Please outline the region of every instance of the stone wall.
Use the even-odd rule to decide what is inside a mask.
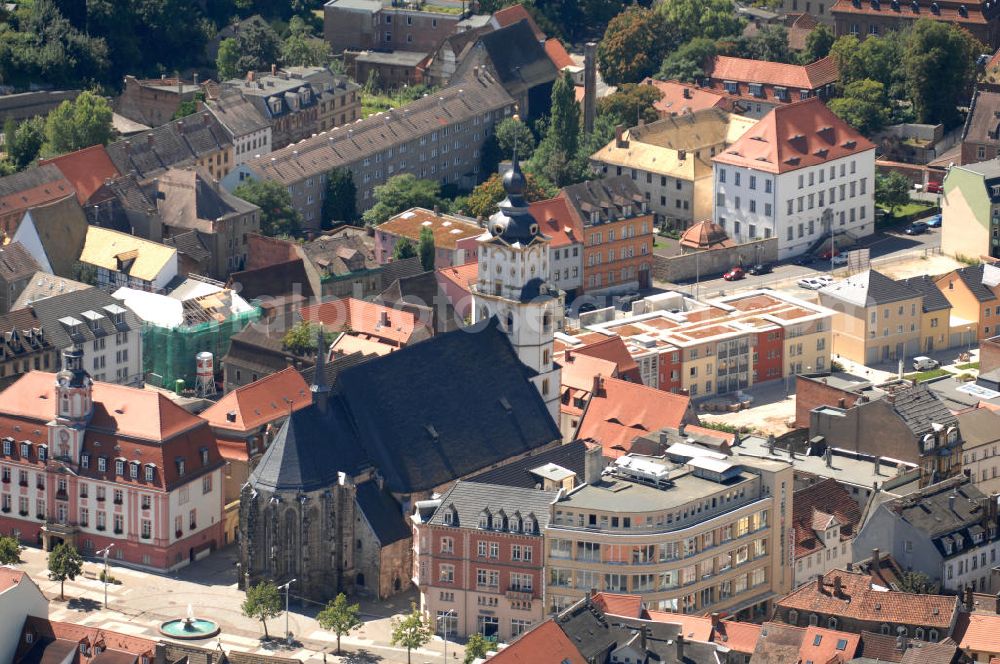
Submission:
[[[756,260],[764,263],[776,261],[778,256],[778,239],[774,237],[766,239],[757,240],[732,247],[695,252],[669,257],[654,254],[653,269],[653,277],[654,281],[675,283],[679,281],[693,280],[697,277],[706,278],[718,276],[736,265],[751,266]]]

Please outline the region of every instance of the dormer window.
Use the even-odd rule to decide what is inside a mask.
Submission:
[[[179,457],[175,460],[177,471],[179,476],[183,476],[185,473],[185,460],[183,457]]]
[[[130,465],[129,472],[130,478],[134,480],[138,478],[138,474],[139,466],[138,462],[131,462]]]
[[[152,482],[154,479],[155,470],[155,466],[151,465],[145,465],[145,482]]]
[[[20,456],[24,459],[30,459],[30,447],[31,447],[29,443],[25,441],[21,443],[20,448]]]
[[[209,451],[207,447],[200,448],[201,463],[203,467],[208,465],[209,461]]]
[[[727,93],[734,94],[738,94],[738,83],[734,81],[724,81],[724,88]]]
[[[47,446],[43,444],[38,446],[38,459],[41,461],[47,461]]]
[[[958,438],[958,431],[956,427],[949,427],[947,434],[947,439],[949,444],[953,444],[957,442]]]
[[[750,83],[749,88],[750,94],[755,97],[763,97],[763,86],[759,83]]]
[[[89,453],[82,453],[80,460],[81,467],[85,469],[89,468],[90,457]]]
[[[485,530],[491,529],[492,523],[492,517],[489,510],[484,510],[480,513],[479,520],[479,528]]]
[[[524,518],[523,523],[523,532],[527,534],[531,534],[535,533],[536,521],[533,514],[529,514]]]
[[[106,457],[100,456],[102,457],[98,457],[98,471],[104,473],[107,469],[107,461]]]
[[[125,461],[124,459],[116,459],[115,464],[115,473],[118,477],[124,475],[124,471]]]
[[[13,440],[9,438],[4,438],[2,442],[3,444],[3,454],[6,456],[11,456],[13,447]]]
[[[508,519],[504,511],[502,509],[494,520],[494,526],[497,530],[501,530],[506,531],[508,528]]]

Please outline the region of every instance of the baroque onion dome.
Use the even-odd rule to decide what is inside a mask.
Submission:
[[[504,176],[502,181],[506,195],[505,199],[499,203],[499,210],[489,218],[489,231],[493,237],[499,238],[512,245],[516,244],[527,245],[536,239],[545,237],[540,233],[538,223],[530,212],[528,203],[524,197],[527,184],[526,179],[522,171],[515,151],[511,168]]]

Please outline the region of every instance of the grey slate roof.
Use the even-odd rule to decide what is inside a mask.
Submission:
[[[85,213],[73,195],[69,195],[62,199],[29,209],[27,213],[31,218],[45,254],[53,273],[59,276],[68,277],[75,273],[76,264],[83,250],[89,225]]]
[[[495,485],[533,489],[541,480],[529,471],[551,463],[562,467],[575,473],[581,482],[585,473],[585,460],[586,445],[583,441],[577,440],[570,443],[556,447],[528,458],[520,459],[469,478],[464,482],[476,482]]]
[[[234,272],[230,276],[228,286],[235,288],[244,299],[249,300],[265,296],[275,297],[297,292],[309,297],[313,296],[312,288],[302,259],[295,259],[259,268]]]
[[[52,163],[29,168],[23,171],[6,176],[0,178],[0,197],[6,196],[45,184],[66,180],[60,170]],[[66,190],[67,194],[73,193],[72,186]]]
[[[932,431],[932,424],[938,424],[946,426],[958,423],[957,419],[939,398],[924,383],[911,386],[898,388],[894,393],[894,399],[892,403],[893,410],[905,423],[915,436],[919,438]]]
[[[247,214],[259,210],[258,206],[248,202],[228,192],[211,179],[207,172],[196,169],[182,169],[170,168],[157,179],[157,207],[164,225],[196,229],[204,233],[215,233],[213,222],[233,216]]]
[[[587,181],[563,188],[561,195],[572,205],[583,220],[585,226],[591,226],[591,211],[597,211],[599,223],[625,218],[623,207],[632,206],[632,215],[642,214],[638,206],[644,202],[644,198],[631,178],[626,176],[613,177]]]
[[[11,309],[23,308],[36,301],[49,297],[73,291],[91,288],[88,284],[56,276],[40,270],[33,274],[25,288],[12,305]]]
[[[65,349],[76,343],[85,343],[101,337],[121,332],[140,329],[141,324],[137,316],[129,309],[121,307],[121,303],[109,294],[96,288],[92,288],[62,294],[36,301],[31,306],[38,318],[47,337],[57,349]],[[124,324],[117,327],[104,307],[111,305],[124,309]],[[74,317],[82,323],[78,327],[79,333],[72,336],[66,326],[59,322],[64,317]],[[88,326],[86,319],[80,315],[86,311],[92,311],[102,316],[98,322],[97,333]]]
[[[163,244],[175,247],[179,253],[189,256],[193,260],[199,263],[207,261],[211,256],[210,250],[204,245],[197,230],[188,230],[168,238],[164,238]]]
[[[434,272],[423,272],[418,258],[388,263],[385,268],[415,260],[412,266],[418,273],[392,279],[392,272],[383,272],[383,284],[389,284],[381,294],[376,298],[376,302],[399,306],[404,310],[419,316],[421,320],[431,320],[435,333],[447,332],[459,329],[460,325],[457,314],[448,296],[441,290]],[[402,267],[393,269],[402,271]]]
[[[335,478],[338,471],[352,472],[369,463],[378,468],[392,493],[414,493],[431,489],[558,440],[560,433],[530,379],[532,372],[520,362],[509,340],[494,321],[475,332],[463,330],[451,332],[341,371],[325,414],[317,404],[295,411],[250,477],[251,485],[266,487],[318,486]]]
[[[984,264],[972,265],[956,270],[956,273],[966,285],[977,299],[982,302],[991,301],[996,299],[991,290],[983,282]]]
[[[206,105],[209,110],[234,139],[260,131],[268,127],[269,123],[260,113],[252,103],[244,98],[238,91],[230,88],[223,87],[219,98],[206,101]]]
[[[383,284],[391,284],[397,280],[402,279],[408,279],[424,273],[419,257],[411,257],[411,258],[394,261],[382,266],[382,270]]]
[[[916,296],[916,292],[902,281],[896,281],[875,270],[869,270],[867,305],[879,305],[912,298]]]
[[[527,89],[555,81],[559,73],[527,21],[523,20],[514,24],[482,35],[474,46],[471,61],[481,60],[477,51],[482,50],[492,66],[498,78],[510,94],[517,95]]]
[[[922,294],[923,296],[923,311],[928,312],[952,308],[951,304],[937,286],[933,279],[928,275],[921,275],[902,280],[907,287]]]
[[[108,145],[106,149],[108,154],[118,171],[124,174],[134,173],[141,179],[152,177],[170,167],[188,164],[208,154],[214,153],[233,143],[230,136],[211,112],[204,111],[199,114],[189,116]]]
[[[983,500],[988,497],[965,476],[960,476],[927,487],[886,504],[886,508],[895,513],[933,541],[943,555],[947,555],[940,543],[946,538],[963,540],[962,552],[974,546],[970,531],[979,528],[984,519]],[[955,498],[953,507],[950,497],[954,494]],[[957,551],[952,549],[952,555]]]
[[[371,479],[356,486],[356,501],[379,541],[382,546],[411,537],[412,533],[408,526],[400,506],[390,494],[379,486],[377,481]]]
[[[0,248],[0,280],[8,283],[29,277],[41,268],[34,258],[20,242],[12,242]]]
[[[358,350],[357,352],[339,357],[324,363],[324,373],[327,385],[335,385],[338,374],[343,370],[347,368],[364,362],[371,358],[371,356],[367,356]],[[301,368],[299,372],[307,383],[312,384],[315,376],[315,365]]]
[[[446,525],[445,514],[450,512],[458,517],[449,525],[466,528],[477,528],[481,511],[488,510],[494,517],[502,510],[508,518],[508,523],[512,523],[513,518],[517,513],[522,517],[530,516],[536,520],[536,530],[532,534],[541,533],[548,524],[550,516],[550,506],[555,500],[558,493],[554,491],[544,491],[531,488],[521,488],[466,481],[459,481],[441,497],[441,504],[427,522],[436,525]]]

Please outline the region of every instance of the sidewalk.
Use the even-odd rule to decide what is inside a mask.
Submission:
[[[158,632],[159,623],[186,615],[190,603],[196,616],[216,621],[222,627],[219,635],[193,644],[214,649],[220,644],[226,650],[267,653],[309,662],[324,662],[324,653],[332,653],[336,647],[336,636],[321,629],[314,617],[321,607],[309,602],[302,608],[293,591],[287,620],[288,630],[293,634],[293,645],[260,642],[263,630],[260,622],[243,617],[240,607],[245,595],[236,586],[232,550],[222,550],[171,575],[158,575],[110,565],[110,575],[123,583],[107,585],[108,609],[103,608],[105,585],[97,580],[80,576],[65,583],[66,602],[59,600],[59,583],[48,579],[45,552],[31,547],[22,552],[24,563],[18,566],[29,574],[50,600],[49,619],[99,626],[112,631],[158,640],[171,640]],[[409,611],[415,592],[397,596],[383,603],[366,599],[360,601],[364,626],[342,639],[343,657],[327,654],[325,661],[356,664],[362,662],[406,662],[406,650],[391,646],[391,616]],[[413,651],[413,663],[443,661],[443,640],[436,638],[425,648]],[[274,638],[286,634],[286,614],[268,621],[268,632]],[[84,571],[99,574],[104,565],[95,562],[85,562]],[[461,645],[449,641],[449,659],[464,653]]]

